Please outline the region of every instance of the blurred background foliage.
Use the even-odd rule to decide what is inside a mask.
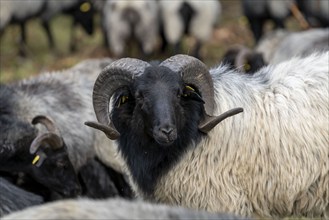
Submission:
[[[69,47],[71,22],[71,18],[65,15],[59,15],[52,19],[50,24],[53,31],[55,43],[55,49],[51,50],[48,46],[47,38],[38,18],[30,20],[27,24],[27,43],[26,47],[27,57],[20,57],[18,54],[18,46],[20,31],[18,25],[10,25],[5,31],[3,35],[0,39],[0,82],[4,83],[18,80],[47,71],[59,70],[70,67],[82,60],[89,58],[112,57],[109,51],[103,45],[103,37],[100,22],[100,17],[97,13],[95,20],[95,31],[93,35],[89,36],[79,27],[77,33],[77,48],[76,52],[70,52]],[[251,47],[254,45],[252,34],[249,28],[247,19],[242,15],[241,0],[221,0],[222,12],[217,26],[214,30],[211,39],[202,47],[201,52],[204,61],[209,67],[218,64],[226,50],[233,45],[238,44],[242,44]],[[194,42],[193,37],[185,37],[183,41],[183,51],[188,54]],[[299,31],[300,27],[295,18],[291,17],[286,21],[287,29]],[[168,57],[168,55],[159,53],[153,56],[154,59],[163,59]],[[131,48],[130,56],[134,57],[138,52]],[[271,29],[273,24],[269,21],[264,29]]]

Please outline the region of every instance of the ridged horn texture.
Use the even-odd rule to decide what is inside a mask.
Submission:
[[[109,105],[110,99],[115,91],[121,87],[126,86],[132,83],[134,77],[141,75],[144,71],[146,67],[151,66],[146,62],[132,58],[122,58],[110,64],[104,68],[96,80],[93,91],[93,105],[97,120],[100,124],[92,122],[87,122],[86,125],[90,126],[97,129],[101,130],[111,139],[118,139],[119,134],[116,130],[111,122],[109,109]]]
[[[204,107],[207,114],[212,116],[214,112],[214,94],[213,83],[212,78],[205,64],[198,59],[191,56],[179,54],[171,57],[162,62],[159,66],[164,66],[170,69],[175,72],[179,73],[182,77],[184,82],[191,85],[195,86],[199,91],[205,103]]]
[[[40,135],[39,135],[35,138],[31,144],[30,149],[30,153],[33,154],[44,144],[48,144],[50,145],[52,149],[57,149],[63,147],[63,142],[61,138],[59,136],[54,133],[44,133]]]
[[[211,116],[213,117],[206,116],[206,117],[199,125],[199,130],[203,132],[203,133],[207,133],[211,130],[218,124],[222,121],[227,118],[235,115],[239,113],[243,112],[243,108],[235,108],[225,112],[218,116]]]
[[[34,125],[39,123],[45,126],[48,131],[47,133],[39,134],[33,141],[30,147],[30,153],[35,153],[42,144],[48,143],[51,147],[53,149],[57,149],[63,147],[64,145],[63,141],[60,134],[59,130],[55,125],[53,121],[49,117],[41,115],[40,115],[33,118],[32,123]]]
[[[49,131],[58,135],[59,137],[60,135],[60,133],[58,129],[55,125],[55,123],[48,117],[43,115],[39,115],[35,117],[34,117],[32,121],[33,126],[34,125],[39,123],[44,125],[47,129]]]

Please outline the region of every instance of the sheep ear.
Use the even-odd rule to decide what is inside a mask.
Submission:
[[[94,122],[88,121],[84,123],[84,124],[95,129],[103,131],[109,139],[114,140],[118,139],[120,135],[120,134],[114,127],[112,123],[110,126],[108,126],[104,125],[97,122]]]
[[[44,152],[40,151],[36,154],[36,155],[32,162],[32,164],[38,167],[40,167],[43,163],[46,158],[47,158],[47,156]]]
[[[208,133],[211,130],[218,124],[225,119],[229,117],[237,114],[243,112],[243,108],[235,108],[225,112],[218,116],[212,116],[206,115],[205,119],[199,123],[199,130],[204,133]]]

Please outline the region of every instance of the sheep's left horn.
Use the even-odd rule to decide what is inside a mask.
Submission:
[[[213,115],[214,109],[214,94],[213,83],[212,78],[206,66],[203,62],[198,59],[191,56],[185,55],[179,54],[181,55],[176,55],[169,58],[162,62],[159,66],[164,66],[181,75],[183,80],[186,84],[194,85],[199,91],[205,103],[205,110],[208,115]]]
[[[102,131],[111,139],[116,139],[119,137],[119,133],[111,122],[110,116],[109,107],[110,100],[115,91],[121,87],[130,85],[133,80],[133,78],[143,73],[145,68],[151,65],[146,62],[137,59],[131,58],[123,58],[113,62],[104,68],[96,80],[93,91],[93,104],[96,117],[99,123],[92,122],[88,122],[85,124],[92,127]]]

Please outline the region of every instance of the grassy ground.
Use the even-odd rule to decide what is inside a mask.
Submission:
[[[103,39],[99,24],[97,25],[96,31],[93,36],[87,36],[80,28],[78,31],[78,47],[77,51],[73,53],[69,51],[70,25],[70,18],[65,16],[57,16],[51,23],[54,34],[56,46],[56,50],[50,50],[48,44],[45,33],[37,19],[32,20],[28,23],[27,30],[27,36],[28,42],[26,48],[28,52],[26,58],[18,57],[18,50],[19,30],[18,26],[9,26],[1,38],[0,45],[0,82],[3,83],[14,81],[45,71],[62,69],[69,67],[86,58],[94,58],[98,57],[111,56],[103,46]],[[253,45],[252,36],[245,19],[242,15],[239,0],[222,0],[222,15],[219,20],[218,26],[214,31],[211,39],[202,47],[202,55],[206,64],[210,66],[217,64],[226,50],[232,45],[239,43],[249,46]],[[193,44],[193,38],[185,38],[184,43],[184,52],[188,54]],[[167,57],[162,55],[153,57],[162,59]],[[100,23],[98,18],[96,24]],[[293,26],[294,21],[290,22]]]

